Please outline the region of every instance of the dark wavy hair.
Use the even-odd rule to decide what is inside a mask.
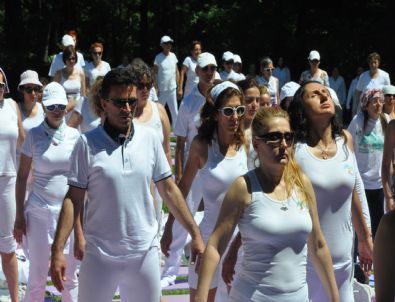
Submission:
[[[241,92],[233,88],[227,88],[221,92],[218,96],[216,101],[213,100],[211,96],[211,91],[214,86],[208,91],[206,98],[206,102],[202,108],[200,116],[201,120],[201,124],[198,130],[198,137],[206,142],[211,145],[215,133],[218,127],[218,123],[216,117],[218,111],[229,98],[236,96],[240,98],[241,104],[243,104],[243,96]],[[235,133],[235,141],[238,147],[245,144],[244,130],[242,121],[243,117],[239,118],[239,124],[236,132]]]
[[[288,112],[290,116],[290,121],[291,127],[295,132],[295,138],[296,142],[306,143],[308,139],[309,135],[309,130],[314,126],[309,120],[305,112],[305,103],[303,97],[306,90],[305,89],[306,85],[313,83],[317,83],[322,85],[322,83],[317,81],[306,81],[301,84],[301,87],[297,90],[289,107]],[[345,145],[347,141],[347,138],[343,130],[343,127],[340,121],[337,118],[335,113],[330,122],[332,130],[332,138],[336,140],[336,137],[343,137]],[[339,109],[335,106],[337,111]]]

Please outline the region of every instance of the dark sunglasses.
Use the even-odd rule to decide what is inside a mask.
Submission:
[[[395,94],[385,94],[385,97],[395,97]]]
[[[69,61],[76,61],[76,57],[70,57],[65,60]]]
[[[220,109],[218,109],[218,111],[222,112],[223,115],[227,117],[230,117],[234,115],[235,112],[239,118],[245,114],[245,106],[239,106],[237,107],[224,107]]]
[[[256,139],[261,140],[268,144],[276,145],[280,145],[283,140],[285,140],[287,146],[291,146],[293,144],[294,138],[294,133],[292,132],[284,132],[284,133],[277,131],[273,132],[270,132],[260,135],[255,136]]]
[[[55,105],[50,105],[45,107],[47,111],[51,112],[56,110],[63,111],[66,109],[66,105],[58,104],[53,104]]]
[[[152,87],[153,86],[152,83],[138,83],[137,85],[137,89],[139,90],[143,90],[145,88],[148,90],[150,90]]]
[[[0,89],[5,89],[5,83],[0,83]]]
[[[121,108],[125,107],[126,104],[130,105],[128,106],[133,106],[137,102],[137,98],[131,98],[125,99],[120,98],[116,99],[107,99],[112,102],[114,106],[118,107],[116,108]]]
[[[224,61],[224,64],[229,65],[230,64],[234,64],[234,61],[232,60],[228,61]]]
[[[102,52],[92,52],[93,55],[102,55]]]
[[[42,92],[42,88],[38,86],[34,86],[36,87],[24,87],[23,89],[26,93],[31,94],[33,91],[37,93],[41,93]]]
[[[201,69],[205,72],[210,71],[216,71],[217,67],[212,65],[208,65],[204,67]]]
[[[275,69],[273,68],[263,68],[265,69],[263,70],[269,72],[267,71],[272,71]]]

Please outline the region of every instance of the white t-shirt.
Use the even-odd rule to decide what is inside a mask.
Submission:
[[[192,58],[188,56],[189,57],[186,57],[183,63],[183,66],[187,67],[187,71],[186,76],[187,77],[184,90],[184,96],[186,96],[190,93],[193,88],[199,81],[199,79],[195,71],[197,63],[197,61]]]
[[[232,80],[236,82],[241,80],[245,79],[244,75],[237,73],[233,70],[232,69],[229,73],[224,70],[219,73],[221,80],[225,81],[228,80]]]
[[[280,88],[285,84],[291,81],[291,77],[289,68],[287,67],[282,68],[278,67],[276,67],[273,71],[273,76],[275,76],[279,81]]]
[[[18,135],[19,135],[18,128],[17,104],[10,98],[7,98],[0,102],[0,119],[1,123],[0,132],[0,176],[16,176],[17,163],[16,162],[16,151]]]
[[[93,111],[89,103],[89,101],[87,97],[81,97],[74,108],[74,112],[75,111],[82,116],[82,121],[80,125],[80,129],[81,133],[84,133],[93,129],[100,125],[101,120]]]
[[[101,63],[100,67],[95,66],[93,62],[90,62],[85,65],[85,74],[87,79],[88,77],[90,86],[94,85],[95,82],[97,77],[100,76],[105,76],[111,69],[110,64],[104,61],[101,61]]]
[[[159,100],[158,97],[156,90],[153,86],[150,90],[148,98],[148,100],[156,102]]]
[[[24,115],[22,110],[20,110],[21,114],[22,123],[24,131],[25,131],[25,135],[33,128],[39,126],[42,122],[44,120],[45,116],[44,110],[41,104],[37,102],[36,107],[37,105],[37,112],[35,116],[33,117],[27,117]]]
[[[193,89],[190,94],[185,97],[181,103],[178,114],[176,124],[174,128],[174,135],[182,137],[186,137],[186,142],[184,151],[185,159],[187,159],[191,143],[193,139],[198,133],[197,128],[201,125],[200,118],[200,111],[205,103],[205,97],[200,92],[197,84]]]
[[[336,79],[331,76],[330,78],[329,76],[329,84],[332,89],[335,90],[336,93],[340,103],[343,107],[346,102],[346,85],[343,77],[339,75]]]
[[[273,105],[275,105],[279,103],[279,101],[277,98],[279,91],[278,92],[279,86],[279,81],[276,77],[272,76],[267,80],[262,76],[258,76],[257,75],[256,80],[259,85],[264,85],[266,86],[271,97],[271,101]]]
[[[85,218],[85,235],[87,243],[87,252],[99,253],[103,257],[122,260],[130,258],[140,257],[152,246],[158,246],[158,223],[156,219],[154,204],[150,189],[151,180],[156,182],[171,176],[171,170],[158,137],[154,130],[148,127],[134,125],[134,136],[120,145],[115,142],[105,131],[101,126],[87,133],[83,134],[77,142],[71,160],[72,164],[68,181],[69,185],[79,187],[87,190],[88,202]]]
[[[378,69],[378,73],[376,77],[376,78],[373,79],[370,74],[370,71],[366,71],[362,73],[358,81],[356,89],[357,90],[361,92],[365,92],[366,90],[375,89],[381,89],[385,85],[390,85],[390,78],[388,73],[380,69]]]
[[[357,76],[357,77],[353,79],[350,85],[347,97],[346,108],[349,109],[350,109],[353,102],[355,92],[359,78],[359,76]]]
[[[158,66],[158,72],[157,79],[158,87],[159,91],[165,91],[172,90],[176,89],[177,85],[176,80],[177,58],[175,54],[171,52],[166,56],[161,51],[155,58],[154,65]]]
[[[57,71],[65,67],[62,56],[63,56],[63,52],[59,52],[54,58],[51,64],[48,75],[51,77],[54,77],[56,72]],[[85,65],[85,61],[83,55],[79,52],[77,51],[78,62],[75,64],[81,68],[83,68]]]
[[[382,188],[381,174],[381,170],[384,142],[384,135],[380,119],[374,120],[369,118],[364,132],[363,129],[363,119],[364,121],[363,113],[358,113],[352,120],[348,128],[348,130],[351,134],[353,138],[354,149],[358,167],[366,190],[367,189],[378,189]]]

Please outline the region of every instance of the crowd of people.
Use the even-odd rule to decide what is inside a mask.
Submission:
[[[118,288],[123,301],[162,301],[161,289],[175,283],[183,252],[189,261],[190,301],[314,301],[364,301],[374,293],[353,280],[356,265],[367,278],[374,268],[376,302],[395,301],[394,225],[395,195],[395,86],[391,86],[389,74],[379,68],[381,60],[379,53],[368,54],[369,71],[359,69],[348,90],[337,66],[330,75],[320,67],[321,55],[316,49],[307,55],[308,66],[295,83],[283,57],[279,57],[277,67],[269,56],[262,57],[258,74],[244,73],[241,56],[225,50],[218,65],[214,54],[204,51],[201,41],[191,41],[190,52],[179,68],[178,59],[172,51],[173,39],[165,34],[160,40],[161,52],[154,58],[152,67],[137,57],[114,68],[102,59],[104,48],[103,43],[95,42],[90,46],[92,62],[85,62],[83,55],[76,50],[77,34],[72,30],[61,39],[63,50],[54,57],[48,75],[52,81],[47,81],[32,70],[26,70],[20,76],[17,101],[5,97],[10,91],[5,72],[0,68],[0,248],[2,267],[12,302],[44,302],[49,258],[51,278],[56,288],[62,292],[62,301],[109,302]],[[18,292],[18,264],[15,251],[19,247],[23,249],[29,261],[27,288],[23,299]],[[172,158],[170,139],[172,130],[176,138],[175,154]],[[166,222],[162,222],[164,202],[170,211]],[[162,253],[165,257],[162,272],[160,267]],[[201,212],[201,221],[196,220],[196,212]]]

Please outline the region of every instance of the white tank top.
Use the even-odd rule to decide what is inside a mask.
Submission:
[[[78,100],[80,96],[81,90],[81,81],[79,77],[75,79],[65,79],[63,75],[63,72],[61,72],[61,81],[60,83],[64,88],[66,92],[67,97],[71,96],[77,99]]]
[[[229,187],[237,177],[241,176],[247,172],[247,156],[245,148],[241,146],[236,155],[232,157],[227,157],[221,154],[217,141],[213,138],[212,144],[208,146],[208,152],[207,161],[203,168],[199,172],[198,176],[201,183],[203,202],[204,200],[204,216],[200,225],[200,227],[203,239],[206,242],[211,234],[217,221],[218,215],[225,195]]]
[[[150,127],[154,129],[155,131],[159,136],[160,141],[163,145],[164,138],[163,133],[162,121],[161,120],[159,111],[157,103],[150,100],[147,101],[150,103],[152,109],[152,113],[151,117],[148,121],[144,122],[141,122],[135,119],[134,120],[133,122],[137,122],[136,123],[141,125]]]
[[[16,169],[17,165],[16,160],[16,151],[18,135],[18,118],[16,106],[18,105],[11,99],[7,98],[0,102],[0,119],[1,123],[0,130],[0,176],[16,176]]]
[[[250,181],[252,191],[250,204],[245,208],[238,225],[241,235],[244,254],[241,265],[241,269],[233,285],[236,296],[244,295],[243,301],[308,301],[308,292],[306,278],[307,246],[307,238],[312,229],[312,222],[307,205],[300,202],[295,194],[282,202],[274,200],[263,192],[254,169],[245,174]]]

